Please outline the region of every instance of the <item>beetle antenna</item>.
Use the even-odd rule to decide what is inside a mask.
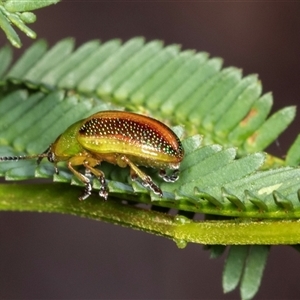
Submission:
[[[0,162],[7,161],[15,161],[31,159],[38,158],[39,161],[43,159],[45,157],[47,157],[47,153],[41,153],[43,154],[36,155],[32,155],[16,156],[5,156],[1,157],[0,155]]]

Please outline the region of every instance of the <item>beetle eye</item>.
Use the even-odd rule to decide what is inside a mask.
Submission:
[[[48,157],[49,162],[54,163],[55,161],[55,154],[51,151],[49,151],[48,155],[47,159]]]

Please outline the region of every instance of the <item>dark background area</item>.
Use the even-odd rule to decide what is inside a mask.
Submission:
[[[239,298],[237,291],[223,296],[221,285],[221,279],[224,257],[216,260],[209,259],[209,252],[203,250],[201,246],[189,244],[184,250],[178,249],[174,242],[145,233],[104,223],[64,215],[8,212],[0,215],[0,299],[7,299],[97,299],[228,299]],[[103,41],[114,38],[128,39],[135,36],[145,36],[147,40],[162,39],[167,44],[176,43],[181,44],[183,49],[194,49],[208,52],[213,56],[223,57],[226,66],[240,67],[245,74],[258,73],[263,85],[264,92],[274,91],[274,110],[290,105],[297,105],[300,101],[299,75],[300,71],[300,17],[300,3],[256,2],[138,1],[66,1],[37,11],[38,21],[32,26],[40,38],[45,38],[51,46],[60,39],[70,36],[75,37],[78,45],[91,39],[99,38]],[[300,255],[290,247],[277,246],[272,247],[261,288],[256,299],[288,299],[299,298],[300,292],[299,279]],[[299,116],[290,127],[268,151],[282,157],[299,131]],[[21,33],[24,49],[14,51],[17,57],[32,41]],[[7,43],[4,34],[0,31],[0,45]]]

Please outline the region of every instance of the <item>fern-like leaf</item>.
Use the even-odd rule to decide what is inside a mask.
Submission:
[[[218,58],[209,58],[207,53],[196,53],[189,50],[181,52],[176,44],[164,48],[161,41],[154,41],[146,43],[143,38],[134,38],[123,44],[118,40],[112,40],[102,44],[98,41],[91,41],[74,50],[74,40],[66,39],[59,42],[47,51],[45,41],[39,41],[26,51],[22,57],[13,65],[4,78],[21,83],[27,82],[32,87],[43,86],[50,90],[58,88],[67,90],[74,89],[81,93],[95,96],[138,111],[142,106],[158,118],[171,119],[173,124],[179,123],[186,126],[186,130],[189,134],[197,132],[204,135],[204,144],[218,143],[224,146],[231,146],[238,147],[238,155],[244,155],[265,149],[268,145],[272,143],[294,118],[295,114],[295,107],[288,107],[267,118],[273,101],[271,94],[261,95],[261,85],[256,76],[252,75],[243,78],[240,70],[232,67],[221,70],[222,60]]]

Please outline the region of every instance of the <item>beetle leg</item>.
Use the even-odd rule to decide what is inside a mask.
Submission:
[[[158,194],[161,198],[163,195],[162,190],[154,183],[151,177],[147,175],[143,172],[133,163],[125,156],[121,156],[120,159],[126,162],[127,165],[130,166],[131,170],[131,178],[134,180],[136,180],[138,176],[141,179],[142,183],[143,186],[148,187],[156,194]]]
[[[49,153],[51,146],[51,144],[42,154],[42,155],[47,154]],[[37,160],[37,164],[39,165],[44,157],[42,156],[40,156]]]
[[[94,168],[90,166],[88,161],[84,161],[84,163],[83,164],[86,169],[87,170],[97,177],[98,181],[99,179],[100,185],[99,196],[103,197],[106,201],[107,200],[108,194],[108,187],[106,182],[104,173],[100,170]]]
[[[71,162],[69,161],[68,163],[68,167],[77,178],[85,184],[85,187],[84,192],[78,199],[81,201],[86,199],[91,195],[92,187],[90,181],[90,179],[86,176],[82,174],[74,169]]]
[[[87,168],[85,168],[85,175],[84,173],[85,177],[86,177],[91,180],[92,179],[92,175],[90,170]]]
[[[159,175],[165,182],[174,182],[178,180],[179,176],[179,169],[175,169],[172,173],[171,175],[167,175],[166,170],[160,170]]]
[[[131,168],[130,171],[130,177],[132,181],[137,181],[138,177],[138,176]]]

